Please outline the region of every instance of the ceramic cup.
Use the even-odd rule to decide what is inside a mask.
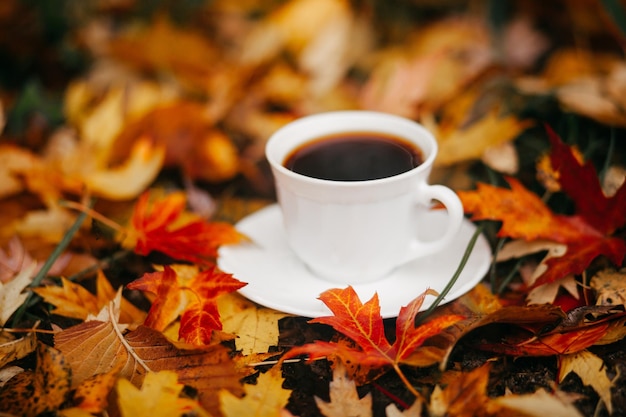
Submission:
[[[288,243],[298,257],[316,275],[334,282],[349,285],[370,282],[383,278],[395,268],[411,260],[443,250],[456,236],[463,219],[463,208],[458,196],[446,186],[427,184],[437,152],[437,143],[432,134],[416,122],[389,114],[367,111],[338,111],[311,115],[289,123],[274,133],[267,142],[265,152],[274,176],[278,201],[282,211],[285,231]],[[399,137],[415,145],[422,151],[423,161],[420,165],[403,173],[384,178],[360,181],[339,181],[314,178],[293,172],[284,166],[285,160],[295,149],[317,138],[352,132],[368,132]],[[433,200],[440,201],[448,212],[440,235],[434,240],[422,241],[417,225],[419,218],[433,204]]]

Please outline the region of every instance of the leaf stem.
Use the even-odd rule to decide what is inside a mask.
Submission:
[[[396,373],[400,378],[407,388],[411,393],[413,395],[417,398],[423,400],[423,398],[421,394],[415,389],[406,376],[402,371],[398,363],[393,363],[393,367]]]
[[[481,234],[485,226],[481,224],[477,228],[469,242],[457,269],[452,277],[445,287],[426,311],[423,312],[420,316],[416,318],[415,325],[417,326],[423,322],[438,306],[453,287],[464,268],[472,252],[478,238]]]
[[[117,320],[115,319],[115,315],[113,309],[113,303],[109,303],[108,310],[109,308],[109,315],[112,326],[118,338],[123,345],[126,349],[129,354],[137,361],[146,372],[153,372],[144,361],[139,357],[131,346],[127,342],[117,324]]]
[[[81,212],[77,217],[73,225],[68,230],[59,243],[52,252],[31,282],[30,287],[34,287],[39,286],[53,265],[59,257],[65,250],[83,223],[87,216],[87,212]],[[16,312],[12,320],[12,327],[19,323],[23,316],[34,293],[33,292],[29,292],[25,301]],[[89,206],[93,204],[93,200],[89,202]]]

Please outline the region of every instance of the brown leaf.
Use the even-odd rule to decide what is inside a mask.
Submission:
[[[138,387],[148,371],[172,370],[177,373],[179,382],[193,387],[198,390],[201,403],[211,413],[217,408],[217,390],[225,389],[239,396],[242,392],[238,374],[226,348],[220,345],[215,345],[200,349],[188,349],[176,347],[160,333],[142,325],[136,330],[123,334],[115,322],[94,320],[74,326],[55,335],[55,346],[63,352],[72,368],[73,381],[74,387],[94,375],[107,372],[121,364],[120,376],[128,379]]]
[[[5,384],[0,390],[0,411],[25,417],[36,416],[45,412],[55,412],[65,400],[70,390],[71,369],[69,363],[60,351],[44,344],[40,343],[37,350],[37,365],[35,370],[22,372],[16,375]]]
[[[489,363],[484,365],[469,372],[458,373],[457,377],[451,379],[451,381],[446,387],[442,389],[438,386],[432,394],[430,408],[433,415],[446,415],[458,417],[470,417],[487,416],[485,410],[489,399],[487,396],[486,391],[489,375],[490,367]]]
[[[333,371],[333,379],[330,383],[330,402],[326,402],[315,396],[315,401],[322,414],[327,417],[341,417],[349,415],[356,417],[372,417],[372,398],[370,393],[366,394],[363,398],[359,398],[355,382],[349,379],[345,367],[341,361],[335,367]]]

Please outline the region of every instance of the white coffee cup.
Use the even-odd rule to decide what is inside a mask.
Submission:
[[[416,122],[389,114],[367,111],[336,111],[307,116],[290,123],[275,132],[268,140],[265,151],[273,173],[288,243],[299,259],[320,277],[345,285],[370,282],[383,278],[395,268],[411,260],[441,251],[455,238],[463,220],[463,208],[458,196],[450,189],[441,185],[429,185],[428,180],[438,149],[436,140],[430,132]],[[395,136],[414,144],[421,150],[423,161],[420,165],[406,172],[385,178],[361,181],[337,181],[314,178],[293,172],[284,166],[285,160],[295,149],[315,139],[332,135],[352,132],[364,132]],[[432,204],[433,199],[441,202],[447,210],[447,220],[440,237],[432,241],[419,240],[418,220]]]

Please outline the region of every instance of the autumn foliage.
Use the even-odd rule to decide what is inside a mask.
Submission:
[[[624,4],[618,1],[397,1],[298,0],[247,2],[58,1],[54,3],[4,0],[0,9],[0,390],[0,416],[170,416],[393,417],[616,416],[626,410],[626,188],[625,109],[626,74]],[[217,266],[225,244],[264,250],[237,229],[236,222],[277,200],[262,149],[275,130],[304,115],[340,109],[367,109],[400,115],[423,124],[437,139],[439,149],[430,181],[457,190],[468,217],[489,242],[494,259],[487,276],[453,300],[430,289],[441,282],[394,288],[412,301],[396,306],[395,317],[381,318],[382,295],[374,284],[346,286],[330,283],[310,297],[326,312],[317,317],[298,317],[244,299],[246,283]],[[266,291],[284,292],[267,276]],[[424,302],[442,296],[429,310]],[[472,267],[462,259],[459,269]]]

